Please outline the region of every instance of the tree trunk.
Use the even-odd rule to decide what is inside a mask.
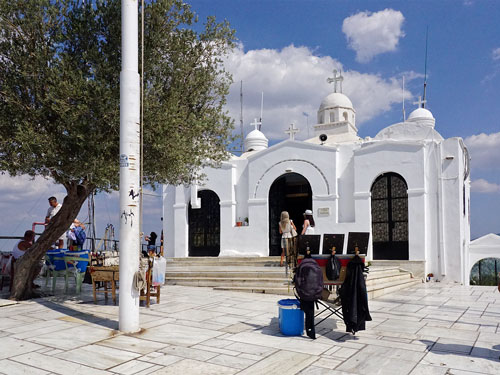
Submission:
[[[62,234],[66,232],[78,214],[82,205],[92,190],[88,186],[75,183],[68,183],[66,186],[67,194],[59,211],[51,220],[45,230],[34,244],[15,263],[15,271],[10,298],[13,300],[23,300],[32,298],[36,296],[32,288],[31,280],[33,280],[38,267],[46,252],[56,240],[60,238]]]

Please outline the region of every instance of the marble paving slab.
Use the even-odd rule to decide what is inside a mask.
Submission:
[[[24,340],[17,339],[9,337],[2,337],[0,340],[1,347],[0,354],[0,359],[3,359],[13,357],[22,354],[35,351],[43,348],[43,346],[38,344],[28,342]]]
[[[57,354],[55,357],[103,370],[118,365],[136,358],[140,356],[140,354],[129,351],[116,349],[111,347],[107,347],[93,344]]]
[[[0,361],[0,373],[7,375],[26,375],[31,374],[44,375],[48,375],[50,372],[45,371],[40,368],[34,367],[10,360],[6,359]]]
[[[180,326],[170,323],[148,329],[143,332],[136,334],[134,337],[146,339],[163,343],[178,345],[189,346],[197,344],[209,339],[214,338],[221,335],[223,333],[218,331],[186,326]]]
[[[239,371],[238,369],[222,366],[205,362],[196,361],[191,359],[184,359],[174,363],[169,366],[159,370],[152,373],[152,375],[185,375],[189,374],[218,375],[230,375],[235,374]]]
[[[274,374],[285,374],[290,375],[299,373],[303,369],[312,363],[318,360],[318,357],[305,354],[287,351],[278,351],[253,365],[238,373],[240,375],[251,375]]]
[[[103,371],[93,367],[86,366],[62,359],[52,357],[48,357],[39,353],[30,353],[17,356],[12,358],[12,360],[28,365],[53,373],[63,375],[73,374],[84,375],[107,375],[112,373],[107,371]]]
[[[50,347],[66,350],[74,349],[98,341],[110,338],[113,334],[111,330],[89,326],[79,326],[79,327],[43,334],[39,336],[28,338],[26,340],[43,345],[52,346]]]
[[[97,344],[99,345],[113,348],[123,350],[125,350],[143,355],[165,348],[167,344],[142,339],[130,336],[124,335],[119,335],[110,339],[101,341]]]
[[[454,370],[459,370],[468,371],[485,374],[498,375],[500,367],[500,360],[488,359],[477,357],[446,353],[432,352],[428,352],[421,362],[422,364],[447,367]],[[453,371],[451,371],[452,375]]]
[[[287,338],[284,341],[283,336],[275,336],[267,335],[255,332],[242,332],[227,338],[230,340],[255,345],[268,347],[297,352],[312,355],[319,355],[328,350],[330,346],[328,345],[316,342],[308,338],[304,337],[299,340]]]

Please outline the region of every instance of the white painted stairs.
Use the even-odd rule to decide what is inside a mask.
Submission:
[[[290,277],[287,278],[285,267],[279,267],[280,257],[197,257],[195,258],[167,258],[166,285],[176,285],[210,287],[219,290],[226,290],[273,294],[293,296],[293,286],[289,285]],[[371,266],[366,282],[369,299],[373,298],[415,285],[423,281],[419,278],[413,278],[411,273],[403,270],[397,266],[381,266]]]

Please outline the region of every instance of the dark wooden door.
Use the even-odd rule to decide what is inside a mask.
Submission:
[[[288,173],[275,180],[270,189],[269,194],[269,256],[276,256],[281,254],[281,236],[278,225],[282,211],[288,211],[290,216],[297,228],[299,234],[302,228],[304,211],[308,209],[312,209],[312,191],[309,182],[302,175],[295,173]]]
[[[373,245],[373,259],[400,260],[409,260],[408,233],[408,204],[407,185],[404,179],[399,175],[395,173],[385,173],[377,178],[372,186],[371,193],[372,237]]]
[[[220,252],[220,200],[216,193],[210,190],[202,190],[198,192],[198,197],[201,198],[201,208],[197,209],[193,209],[190,203],[188,212],[189,232],[189,256],[218,256]]]

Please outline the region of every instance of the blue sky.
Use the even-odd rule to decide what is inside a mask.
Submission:
[[[462,137],[470,151],[472,159],[471,236],[476,237],[492,232],[500,232],[500,2],[493,0],[386,1],[318,0],[313,1],[199,0],[189,2],[201,20],[212,14],[219,20],[227,19],[236,31],[239,45],[226,59],[226,69],[233,74],[234,80],[228,100],[227,110],[235,119],[235,126],[239,130],[239,81],[243,80],[245,133],[252,129],[248,124],[260,115],[261,92],[264,92],[263,130],[272,144],[285,139],[284,131],[292,121],[300,128],[299,139],[307,138],[307,123],[314,124],[320,101],[333,89],[326,82],[333,69],[342,69],[344,77],[344,93],[350,97],[356,110],[360,137],[375,136],[382,128],[402,120],[401,80],[404,74],[406,81],[406,114],[416,107],[412,103],[422,93],[425,55],[425,33],[428,26],[427,106],[436,119],[436,130],[445,137]],[[4,235],[19,234],[31,226],[31,222],[42,220],[48,207],[47,198],[55,194],[62,202],[64,190],[48,181],[0,176],[1,208],[0,226]],[[102,234],[108,221],[118,226],[118,202],[116,193],[110,196],[101,195],[96,198],[98,234]],[[145,195],[145,215],[142,229],[146,232],[161,230],[161,199]],[[12,246],[0,240],[0,250]],[[78,218],[85,219],[87,214],[85,206]],[[307,121],[304,112],[310,114]]]

